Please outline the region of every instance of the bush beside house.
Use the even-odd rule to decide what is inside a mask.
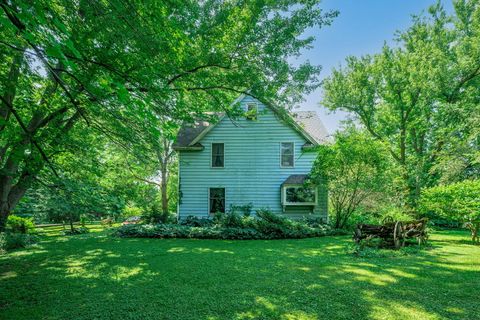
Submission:
[[[330,234],[331,230],[329,226],[320,222],[315,219],[305,219],[301,221],[296,221],[276,215],[266,209],[257,211],[257,217],[241,216],[235,213],[217,214],[211,219],[206,218],[202,219],[191,216],[182,221],[178,224],[157,224],[125,225],[120,227],[115,231],[115,235],[121,237],[154,238],[186,238],[209,239],[235,239],[239,240],[258,239],[287,239],[317,237],[324,236]]]

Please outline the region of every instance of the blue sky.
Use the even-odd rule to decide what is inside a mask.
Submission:
[[[307,34],[316,36],[313,49],[304,52],[299,60],[301,61],[308,60],[313,64],[322,66],[321,78],[328,76],[332,68],[338,66],[345,61],[346,57],[350,55],[358,56],[366,54],[379,52],[385,41],[392,44],[395,31],[406,29],[410,24],[412,14],[418,14],[427,9],[430,5],[435,4],[437,0],[323,0],[321,7],[326,10],[333,9],[338,10],[340,13],[330,26],[308,31]],[[318,104],[321,98],[321,88],[306,97],[306,101],[302,104],[300,110],[314,110],[318,112],[328,131],[332,134],[339,126],[339,122],[347,116],[343,113],[331,114]],[[448,11],[452,11],[452,5],[450,0],[443,0],[443,5]]]

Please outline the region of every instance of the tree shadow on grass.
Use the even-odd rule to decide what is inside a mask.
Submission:
[[[472,265],[472,254],[479,254],[480,250],[448,241],[418,255],[399,257],[363,259],[352,256],[347,249],[350,240],[346,237],[328,237],[316,239],[261,241],[247,241],[131,239],[121,239],[98,235],[89,235],[42,243],[38,248],[0,258],[0,288],[4,293],[0,298],[0,311],[6,319],[31,319],[35,318],[56,319],[228,319],[363,319],[367,318],[430,319],[442,318],[474,319],[480,312],[476,299],[480,285],[480,269]]]

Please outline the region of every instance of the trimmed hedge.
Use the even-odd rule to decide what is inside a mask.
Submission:
[[[318,221],[294,221],[274,214],[266,210],[260,210],[257,214],[257,218],[243,216],[243,217],[233,214],[226,214],[213,220],[189,218],[179,224],[159,224],[125,225],[116,229],[114,235],[121,237],[144,238],[185,238],[208,239],[235,239],[239,240],[258,239],[292,239],[324,236],[330,234],[331,230],[326,224],[319,224]]]

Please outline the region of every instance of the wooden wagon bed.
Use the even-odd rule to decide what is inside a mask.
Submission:
[[[359,224],[355,227],[353,238],[356,243],[360,243],[362,240],[376,238],[380,238],[387,242],[392,243],[395,248],[398,249],[404,246],[406,239],[416,238],[419,244],[425,243],[428,237],[426,230],[428,219],[424,218],[419,220],[404,222],[399,221],[395,222],[389,222],[382,225],[363,224]]]

